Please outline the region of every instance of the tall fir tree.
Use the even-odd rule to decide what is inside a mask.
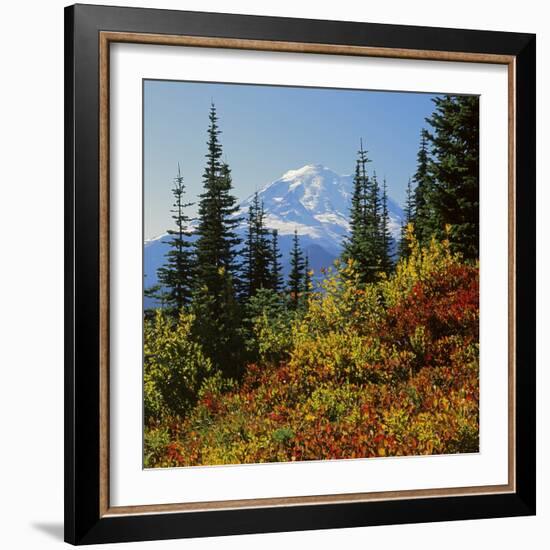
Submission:
[[[278,231],[274,229],[271,234],[271,255],[270,259],[271,279],[271,287],[276,293],[280,293],[282,291],[284,282],[283,283],[282,267],[280,261],[282,257],[279,247],[278,240]]]
[[[231,170],[227,162],[223,162],[221,168],[221,191],[219,195],[219,215],[222,222],[223,231],[222,234],[222,247],[223,255],[221,259],[222,264],[230,275],[235,284],[238,280],[238,275],[241,269],[238,258],[240,254],[238,246],[243,242],[237,235],[236,229],[242,220],[242,218],[235,217],[239,210],[238,202],[236,197],[233,193],[233,184]]]
[[[170,249],[166,254],[166,263],[156,271],[160,287],[157,299],[162,292],[162,299],[167,310],[177,317],[181,309],[190,303],[193,289],[193,258],[192,245],[188,238],[191,234],[188,228],[190,219],[185,213],[185,208],[191,207],[193,203],[184,203],[185,188],[184,181],[178,162],[178,171],[174,181],[172,192],[174,199],[173,207],[170,212],[177,228],[167,230],[169,240],[163,242],[169,245]]]
[[[199,284],[207,286],[212,294],[216,295],[218,290],[225,288],[225,281],[220,278],[221,271],[225,271],[225,276],[231,276],[235,281],[238,271],[238,266],[236,260],[238,252],[237,248],[240,242],[235,230],[240,221],[235,215],[238,210],[237,200],[232,193],[232,181],[231,172],[227,163],[221,161],[222,153],[222,147],[219,140],[220,133],[215,105],[211,104],[209,118],[207,162],[203,176],[203,191],[199,200],[196,249],[197,263],[197,273]]]
[[[429,242],[434,228],[431,225],[430,202],[430,196],[432,185],[429,169],[428,133],[424,127],[421,131],[421,138],[419,150],[417,154],[417,167],[413,179],[415,184],[414,197],[414,204],[415,208],[414,215],[414,227],[415,237],[422,246],[426,246]]]
[[[431,145],[432,158],[429,164],[429,173],[432,183],[428,199],[431,226],[437,239],[449,238],[453,250],[462,254],[465,259],[473,260],[479,257],[479,98],[475,96],[443,96],[434,99],[435,109],[432,115],[427,120],[433,130],[426,135]],[[446,230],[446,225],[450,225],[450,234]]]
[[[206,162],[203,178],[203,189],[199,203],[196,248],[196,281],[193,302],[193,309],[196,314],[195,334],[215,365],[227,376],[238,377],[240,373],[239,356],[241,346],[238,341],[239,308],[236,300],[235,289],[238,284],[238,272],[240,268],[237,262],[238,246],[240,242],[235,230],[240,220],[235,215],[238,210],[237,200],[232,193],[232,181],[231,172],[227,163],[222,161],[222,148],[219,138],[220,133],[215,105],[212,103],[209,115],[209,121]]]
[[[380,187],[375,170],[369,182],[367,200],[367,223],[368,239],[371,244],[372,251],[370,262],[370,279],[374,280],[378,272],[382,270],[382,262],[384,253],[383,248],[382,227]]]
[[[388,204],[387,185],[386,178],[384,178],[383,183],[382,190],[381,207],[380,228],[381,252],[381,270],[388,275],[392,269],[393,265],[392,257],[393,241],[390,230],[390,221],[388,209]]]
[[[353,183],[353,193],[351,198],[350,221],[350,234],[345,243],[344,253],[347,258],[352,258],[358,261],[361,254],[365,238],[365,215],[367,183],[366,164],[370,161],[367,156],[367,151],[363,150],[362,141],[361,141],[355,168],[355,173]]]
[[[297,231],[295,228],[294,232],[293,241],[290,257],[290,270],[288,282],[288,289],[290,297],[290,302],[293,309],[298,309],[300,302],[300,297],[303,289],[304,275],[304,270],[305,266],[303,253],[300,247]]]
[[[413,224],[414,214],[414,196],[412,188],[411,178],[408,178],[407,191],[404,213],[404,219],[402,223],[398,254],[400,258],[405,258],[410,255],[410,251],[408,235],[408,228],[410,224]]]
[[[244,294],[246,298],[253,296],[259,288],[268,289],[273,287],[272,272],[272,244],[269,238],[269,232],[265,225],[265,214],[263,202],[259,198],[258,192],[256,192],[250,205],[249,210],[247,224],[247,236],[244,249],[242,253],[244,257],[243,268],[243,278]]]
[[[350,233],[344,244],[344,250],[342,256],[345,261],[353,261],[359,278],[362,283],[368,282],[371,278],[371,273],[375,251],[375,244],[372,239],[371,231],[372,227],[369,209],[369,202],[371,189],[366,167],[370,161],[361,138],[356,162],[350,212]]]
[[[255,237],[254,233],[255,223],[255,202],[253,201],[249,208],[247,218],[247,227],[246,238],[244,242],[244,247],[241,253],[243,259],[242,264],[242,272],[241,281],[242,287],[240,291],[243,299],[247,299],[251,294],[250,287],[253,276],[254,262],[254,243]],[[257,193],[253,198],[257,200]]]

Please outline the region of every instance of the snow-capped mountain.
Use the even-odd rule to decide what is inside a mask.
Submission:
[[[343,240],[349,233],[349,212],[353,187],[353,175],[341,175],[322,165],[307,165],[298,169],[288,171],[280,178],[258,189],[259,198],[263,202],[266,215],[266,227],[279,231],[279,243],[282,255],[283,272],[288,274],[289,266],[289,254],[295,228],[299,236],[301,247],[308,256],[311,268],[317,273],[324,267],[330,266],[340,253]],[[157,283],[156,270],[162,265],[165,252],[168,248],[161,236],[145,242],[144,251],[144,265],[147,287]],[[402,210],[396,202],[389,198],[388,205],[391,232],[394,238],[398,238],[403,216]],[[246,214],[253,199],[252,195],[240,204],[240,208],[236,216],[243,218],[237,232],[244,238],[246,232]]]
[[[266,225],[272,229],[278,229],[280,235],[293,234],[295,228],[301,237],[309,237],[328,250],[339,254],[343,238],[349,233],[349,214],[353,183],[353,176],[347,175],[341,176],[323,165],[307,165],[299,169],[286,172],[282,177],[265,186],[258,191],[266,212]],[[388,204],[390,219],[390,229],[395,237],[398,237],[401,225],[402,209],[390,198]],[[252,195],[241,204],[239,216],[245,216],[253,199]]]

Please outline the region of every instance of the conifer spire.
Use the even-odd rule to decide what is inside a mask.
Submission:
[[[197,320],[194,329],[198,340],[208,352],[213,363],[228,376],[238,377],[241,367],[238,355],[241,346],[236,343],[239,338],[239,309],[236,300],[236,290],[240,285],[238,274],[241,268],[237,261],[238,247],[241,242],[236,233],[236,227],[241,220],[236,215],[238,208],[237,200],[232,193],[233,188],[231,171],[227,162],[222,162],[222,148],[219,138],[218,116],[213,102],[210,108],[206,160],[206,164],[203,176],[203,191],[199,200],[196,248],[196,268],[195,291],[193,299],[193,308]]]
[[[184,202],[185,186],[179,163],[172,191],[174,201],[172,209],[170,210],[176,229],[171,229],[167,231],[169,239],[163,242],[169,245],[170,249],[166,254],[166,263],[156,271],[160,286],[158,295],[152,295],[159,300],[162,294],[162,302],[171,313],[177,317],[182,308],[190,303],[193,286],[193,256],[191,244],[188,238],[190,234],[189,229],[189,219],[184,210],[193,204]]]
[[[277,293],[281,292],[283,285],[283,280],[282,269],[280,261],[282,254],[280,253],[278,241],[278,233],[277,229],[274,229],[271,234],[272,237],[271,242],[271,271],[272,289]]]
[[[414,197],[411,182],[411,178],[408,178],[407,189],[405,208],[404,211],[404,219],[401,228],[401,233],[399,247],[399,257],[408,257],[410,251],[409,247],[408,230],[409,225],[413,223],[414,215]]]
[[[298,308],[300,296],[303,288],[304,272],[305,265],[304,262],[303,253],[300,247],[297,229],[294,230],[293,243],[290,258],[290,262],[291,270],[289,275],[288,286],[292,308],[297,309]]]

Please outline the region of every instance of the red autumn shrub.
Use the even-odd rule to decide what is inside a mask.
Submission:
[[[428,250],[414,248],[409,259],[399,265],[393,278],[359,288],[352,277],[353,265],[344,266],[325,280],[323,292],[311,294],[307,313],[287,328],[292,344],[283,361],[249,364],[239,385],[212,383],[202,392],[194,408],[183,418],[173,419],[164,426],[149,427],[149,440],[157,446],[148,453],[150,466],[170,466],[359,458],[408,455],[473,452],[479,449],[479,375],[478,368],[479,308],[478,269],[451,255],[446,244],[433,243]],[[155,432],[168,435],[154,438]]]

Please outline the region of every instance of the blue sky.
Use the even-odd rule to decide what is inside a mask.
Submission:
[[[425,118],[432,113],[432,94],[313,88],[225,84],[145,80],[144,85],[144,218],[146,239],[164,233],[171,225],[169,210],[173,201],[171,189],[179,161],[187,190],[187,201],[196,203],[202,188],[202,174],[204,170],[209,108],[212,100],[217,106],[224,155],[232,170],[236,196],[242,200],[264,185],[280,177],[284,172],[309,164],[323,164],[341,174],[353,173],[360,137],[371,158],[370,169],[387,178],[389,195],[400,204],[404,203],[407,180],[414,173],[421,128],[426,126]],[[192,217],[198,208],[196,204],[188,210]]]

